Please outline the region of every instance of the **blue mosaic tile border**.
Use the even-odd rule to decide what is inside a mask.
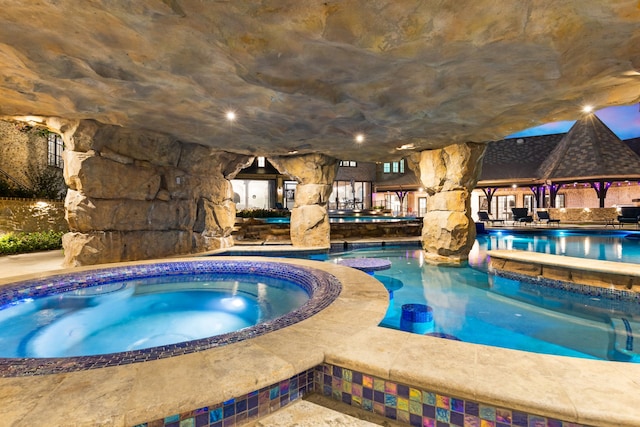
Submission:
[[[480,403],[448,396],[383,379],[334,365],[323,364],[316,367],[314,385],[316,391],[333,399],[364,410],[407,425],[419,427],[448,427],[452,426],[469,427],[587,427],[581,424],[573,423]]]
[[[196,352],[245,340],[297,323],[314,315],[332,303],[340,293],[342,285],[335,276],[320,270],[283,263],[253,261],[205,260],[200,259],[192,261],[180,261],[107,268],[66,274],[54,275],[30,281],[15,282],[0,288],[0,308],[13,304],[26,298],[39,298],[53,294],[98,286],[126,280],[164,276],[173,277],[184,275],[212,274],[238,274],[259,275],[281,279],[294,283],[306,290],[311,297],[303,306],[281,317],[238,331],[202,339],[146,349],[101,355],[63,358],[0,358],[0,377],[30,376],[99,368],[148,361]]]
[[[184,413],[171,415],[164,418],[140,424],[134,427],[223,427],[240,425],[264,416],[279,409],[313,391],[314,370],[310,369],[290,378],[230,400],[213,404]]]
[[[603,298],[610,301],[625,302],[630,303],[635,305],[640,304],[640,293],[621,289],[612,289],[581,284],[572,283],[559,280],[540,277],[535,277],[507,271],[494,269],[487,273],[520,282],[524,285],[528,285],[543,286],[552,290],[567,292],[584,295],[591,298]],[[529,289],[535,289],[533,286]]]

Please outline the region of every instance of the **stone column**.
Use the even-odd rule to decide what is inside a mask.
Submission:
[[[427,262],[438,264],[459,265],[467,261],[469,252],[475,240],[475,224],[471,217],[470,202],[470,194],[476,184],[481,171],[482,160],[486,144],[461,143],[434,150],[429,150],[413,154],[409,160],[409,166],[419,175],[421,182],[429,196],[427,203],[427,212],[423,220],[422,244]]]
[[[183,144],[168,136],[145,131],[138,131],[112,126],[102,125],[92,121],[82,121],[62,131],[65,143],[64,162],[64,175],[69,189],[65,203],[66,217],[71,231],[63,237],[65,265],[73,266],[146,259],[204,251],[232,245],[231,233],[235,218],[235,210],[229,178],[239,171],[251,158],[217,151],[194,144]]]
[[[330,247],[330,226],[327,208],[334,181],[339,165],[337,159],[321,154],[308,154],[306,155],[270,158],[270,162],[283,174],[287,175],[298,182],[294,199],[294,207],[291,214],[290,225],[290,230],[292,245],[299,247]]]

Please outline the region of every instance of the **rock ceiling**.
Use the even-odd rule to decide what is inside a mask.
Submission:
[[[598,108],[640,101],[640,6],[637,0],[346,0],[342,1],[292,0],[253,1],[157,0],[116,1],[58,0],[24,1],[0,0],[0,116],[32,115],[94,120],[135,129],[148,129],[170,134],[177,139],[241,153],[264,155],[319,152],[343,159],[374,161],[405,156],[401,146],[422,150],[464,141],[485,142],[543,122],[578,118],[580,105],[588,102]],[[228,109],[238,114],[234,123],[224,120]],[[357,132],[366,135],[363,143],[353,141]]]

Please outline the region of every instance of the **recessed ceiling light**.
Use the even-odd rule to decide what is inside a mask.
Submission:
[[[228,121],[234,121],[236,118],[236,113],[233,111],[231,110],[226,112],[225,116]]]
[[[593,106],[589,105],[585,105],[584,107],[583,105],[582,111],[585,113],[591,113],[593,110]]]
[[[357,143],[361,143],[364,142],[365,138],[363,134],[361,133],[360,133],[355,136],[355,140]]]

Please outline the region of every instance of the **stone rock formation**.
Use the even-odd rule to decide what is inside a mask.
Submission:
[[[587,102],[598,108],[640,102],[640,7],[637,0],[526,0],[503,2],[484,0],[439,1],[355,0],[334,1],[284,0],[277,2],[207,2],[192,0],[118,2],[69,0],[42,2],[3,1],[0,17],[0,117],[43,123],[66,134],[69,194],[69,222],[79,229],[64,240],[71,263],[86,263],[89,250],[71,249],[72,241],[92,242],[80,246],[95,249],[109,241],[114,253],[103,259],[130,259],[141,250],[166,253],[163,247],[131,242],[133,233],[166,235],[175,254],[227,245],[232,205],[225,180],[244,160],[256,155],[282,158],[291,154],[374,162],[396,160],[417,152],[427,157],[421,171],[434,168],[425,179],[435,195],[424,235],[429,253],[462,261],[472,233],[465,193],[476,174],[465,163],[457,173],[452,162],[427,158],[431,150],[443,154],[451,144],[483,143],[544,122],[575,119],[580,105]],[[304,230],[319,229],[317,236],[292,235],[297,245],[324,244],[326,171],[314,166],[309,169],[320,176],[300,183],[293,220]],[[101,231],[88,231],[107,224],[110,218],[130,217],[136,227],[159,212],[173,212],[165,231],[152,224],[128,231],[114,222]],[[235,122],[224,121],[229,109],[236,112]],[[125,212],[117,207],[119,199],[128,200]],[[364,142],[353,141],[355,133],[364,133]],[[94,214],[99,207],[110,214]]]
[[[430,196],[427,200],[427,211],[423,219],[422,245],[425,252],[425,261],[433,263],[458,265],[467,260],[476,235],[475,224],[471,216],[470,201],[470,194],[476,184],[481,171],[482,159],[486,145],[482,144],[466,143],[464,144],[454,144],[441,149],[424,151],[411,156],[408,163],[410,168],[417,173],[426,191]]]
[[[250,157],[224,152],[199,145],[180,143],[165,135],[130,131],[111,126],[102,126],[92,121],[82,121],[63,132],[66,148],[64,154],[65,164],[64,173],[69,189],[65,203],[66,215],[70,230],[63,238],[66,265],[73,266],[153,258],[171,255],[205,251],[233,245],[231,234],[235,219],[235,207],[230,179],[254,159]]]
[[[586,102],[598,107],[637,103],[640,99],[640,11],[637,0],[526,0],[503,2],[484,0],[439,1],[356,0],[326,1],[305,0],[209,2],[194,0],[116,2],[69,0],[42,2],[3,1],[0,19],[0,116],[40,115],[117,125],[133,132],[150,129],[183,141],[243,154],[271,156],[314,153],[361,161],[386,161],[405,156],[400,146],[417,151],[444,147],[453,143],[494,141],[518,130],[551,121],[578,118],[580,105]],[[237,120],[230,124],[223,119],[228,108],[236,111]],[[352,140],[357,131],[367,136],[361,145]]]
[[[337,159],[319,154],[307,155],[270,158],[271,163],[282,173],[288,175],[298,182],[294,198],[295,204],[291,213],[290,224],[291,241],[294,246],[305,247],[330,247],[330,225],[327,207],[333,184],[339,165]]]

